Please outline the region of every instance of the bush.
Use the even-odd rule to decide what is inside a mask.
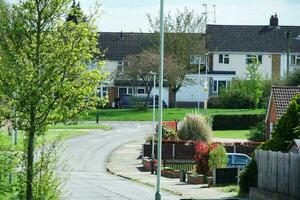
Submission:
[[[265,122],[259,122],[256,126],[250,127],[250,131],[248,135],[247,134],[248,139],[252,141],[261,142],[265,140],[265,130],[266,132]]]
[[[224,168],[226,167],[228,162],[228,158],[226,154],[226,150],[223,146],[219,145],[218,144],[215,148],[210,151],[209,156],[209,166],[211,170],[213,169],[220,168]]]
[[[251,96],[246,95],[244,96],[237,92],[231,92],[227,93],[223,94],[225,95],[220,96],[220,100],[222,107],[222,108],[233,109],[251,109],[255,108],[255,102],[251,97]]]
[[[208,176],[210,175],[210,170],[208,162],[209,162],[209,145],[203,142],[197,142],[195,145],[195,154],[194,158],[195,160],[197,165],[196,169],[197,173],[202,174]]]
[[[300,84],[300,70],[299,69],[295,70],[293,73],[292,72],[286,80],[285,83],[285,85],[290,86],[299,86]]]
[[[166,124],[162,124],[162,138],[165,140],[178,140],[178,136],[175,130]]]
[[[182,140],[203,141],[201,142],[207,143],[207,144],[211,142],[212,136],[212,131],[207,118],[202,115],[192,114],[187,114],[184,118],[179,128],[178,133],[179,138]]]
[[[217,96],[213,96],[215,97],[210,97],[208,100],[207,105],[208,103],[208,108],[223,108],[223,106],[221,102],[219,97]]]
[[[265,117],[265,115],[261,114],[242,114],[240,115],[214,115],[213,118],[213,124],[212,126],[213,130],[247,130],[251,128],[249,127],[256,125],[257,123],[262,121]]]
[[[244,194],[248,194],[249,192],[249,188],[252,187],[257,187],[257,177],[258,173],[257,168],[257,164],[255,159],[252,159],[252,160],[246,168],[241,172],[240,177],[240,184],[239,182],[240,189],[240,193]]]

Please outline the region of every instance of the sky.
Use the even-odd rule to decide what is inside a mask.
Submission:
[[[268,25],[270,16],[276,12],[278,15],[280,25],[296,25],[300,26],[300,0],[165,0],[165,12],[170,10],[174,12],[177,9],[182,10],[185,6],[199,14],[204,13],[204,8],[201,4],[208,4],[208,15],[209,23],[213,23],[214,16],[213,13],[213,5],[216,5],[216,24],[229,24],[233,25],[237,24],[252,25]],[[99,31],[109,31],[140,32],[140,31],[147,32],[149,31],[148,21],[146,15],[148,13],[153,16],[158,16],[160,0],[101,0],[102,7],[101,8],[103,12],[97,23]],[[81,5],[84,10],[87,10],[95,4],[95,0],[80,0]]]
[[[279,18],[279,25],[293,25],[300,26],[300,0],[164,0],[165,4],[165,12],[171,11],[174,12],[178,9],[181,10],[186,7],[201,15],[204,11],[203,3],[208,5],[208,23],[214,23],[213,5],[216,5],[216,23],[219,24],[242,25],[268,25],[270,16],[276,12]],[[99,31],[114,32],[141,32],[149,32],[148,21],[146,15],[148,13],[153,16],[158,16],[160,0],[97,0],[102,4],[101,9],[103,13],[101,17],[98,18],[97,25]],[[96,0],[75,0],[80,2],[82,8],[88,12],[95,6]],[[18,0],[7,0],[11,2]]]

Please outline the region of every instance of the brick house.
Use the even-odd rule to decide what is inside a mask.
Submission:
[[[294,86],[273,86],[271,90],[270,98],[265,122],[266,124],[266,138],[267,140],[271,138],[271,134],[278,120],[287,110],[289,103],[292,99],[295,96],[300,93],[300,87]]]

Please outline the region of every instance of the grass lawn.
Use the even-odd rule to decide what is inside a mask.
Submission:
[[[91,122],[82,122],[76,125],[63,125],[61,124],[53,126],[50,126],[49,129],[45,135],[45,137],[38,137],[37,142],[37,147],[41,147],[43,139],[45,144],[50,144],[54,142],[55,141],[59,141],[82,135],[88,134],[94,130],[108,130],[111,128],[110,127],[103,125],[98,125]],[[6,149],[10,147],[12,142],[12,137],[8,136],[6,132],[2,131],[0,131],[0,148]],[[22,132],[20,132],[18,136],[18,145],[14,148],[18,149],[22,149],[24,136]]]
[[[102,121],[151,121],[152,119],[152,109],[148,109],[147,111],[140,111],[133,109],[100,109],[102,110],[92,111],[87,114],[88,115],[84,115],[80,118],[83,120],[90,121],[95,121],[97,113],[99,113],[99,120]],[[209,115],[218,114],[262,114],[266,111],[263,109],[259,109],[255,110],[251,109],[208,109],[208,113]],[[194,112],[195,109],[185,109],[181,108],[183,109],[164,109],[163,112],[163,120],[166,121],[182,120],[186,113],[190,113]],[[204,109],[200,109],[199,113],[205,114],[205,110]],[[156,112],[157,114],[157,109]]]
[[[220,138],[241,139],[247,139],[247,135],[249,132],[249,130],[226,130],[222,131],[213,131],[213,137],[216,138]]]

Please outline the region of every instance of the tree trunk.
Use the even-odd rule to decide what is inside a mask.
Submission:
[[[144,108],[148,108],[148,104],[150,97],[150,95],[151,91],[147,93],[147,95],[146,99],[144,103]]]
[[[177,106],[176,98],[177,90],[175,90],[169,89],[169,107],[172,108],[176,108]]]
[[[30,129],[28,137],[27,154],[27,174],[26,191],[26,199],[28,200],[32,200],[33,198],[33,187],[32,189],[33,181],[33,170],[34,152],[34,148],[35,134],[35,130],[34,125],[31,125],[31,129]]]

